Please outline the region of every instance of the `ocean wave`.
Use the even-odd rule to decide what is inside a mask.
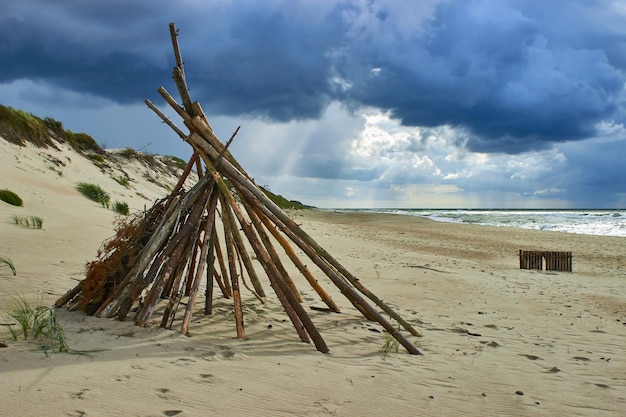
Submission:
[[[443,209],[439,210],[431,209],[364,209],[358,211],[365,211],[380,212],[423,217],[437,221],[458,223],[475,224],[488,226],[557,231],[570,233],[606,236],[617,236],[626,237],[626,210],[475,210],[463,209],[455,210]]]

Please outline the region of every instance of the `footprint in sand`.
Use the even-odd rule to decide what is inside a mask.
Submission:
[[[81,390],[80,391],[66,394],[66,397],[69,398],[74,399],[78,399],[82,400],[86,398],[85,394],[90,390],[86,388],[85,388]]]
[[[156,390],[157,392],[157,396],[162,399],[169,400],[176,400],[177,396],[173,393],[173,391],[168,388],[160,388]]]
[[[199,377],[189,377],[189,380],[194,383],[199,383],[212,384],[220,382],[223,380],[219,378],[212,374],[204,373],[200,374],[199,373]]]
[[[174,364],[180,366],[187,366],[194,362],[196,362],[196,360],[189,358],[179,358],[169,363]]]

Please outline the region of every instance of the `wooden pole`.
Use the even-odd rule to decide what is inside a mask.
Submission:
[[[198,267],[195,275],[188,302],[183,319],[181,330],[183,334],[187,335],[188,333],[189,322],[192,316],[193,308],[200,285],[201,279],[204,272],[204,267],[206,263],[208,254],[211,247],[210,242],[212,236],[215,223],[215,216],[218,197],[217,191],[213,187],[208,207],[208,213],[204,230],[204,234],[202,242],[202,247],[198,263]]]
[[[234,306],[235,318],[237,333],[237,337],[241,339],[245,339],[245,334],[242,309],[241,304],[241,298],[235,262],[235,244],[232,237],[234,219],[233,219],[230,206],[224,202],[224,196],[221,194],[222,218],[224,225],[224,229],[230,277],[231,281]]]
[[[206,281],[205,300],[204,315],[212,315],[212,308],[213,293],[214,285],[213,286],[214,279],[214,264],[215,260],[214,251],[214,244],[213,244],[215,236],[215,219],[214,219],[210,237],[209,236],[209,241],[208,254],[206,264]]]
[[[302,262],[293,249],[289,244],[288,240],[283,237],[272,222],[264,215],[258,215],[256,208],[250,205],[246,205],[245,207],[253,211],[254,217],[260,220],[282,247],[287,255],[317,293],[320,297],[327,305],[331,311],[339,313],[340,309],[329,294],[326,292],[309,270]],[[254,220],[253,215],[249,213],[250,217]]]

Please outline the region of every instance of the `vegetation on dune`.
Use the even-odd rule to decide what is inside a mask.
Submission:
[[[110,196],[107,192],[103,190],[100,186],[93,184],[81,182],[77,184],[77,189],[85,196],[93,201],[100,203],[104,207],[109,208]]]
[[[99,163],[103,163],[105,162],[105,158],[104,155],[98,154],[87,154],[88,158],[94,161]]]
[[[9,324],[9,331],[13,339],[17,341],[21,336],[26,341],[31,340],[41,344],[42,350],[47,351],[60,352],[69,351],[67,343],[64,329],[57,319],[55,312],[51,307],[43,306],[39,303],[33,305],[27,301],[23,296],[15,299],[6,311],[7,316],[14,322]]]
[[[22,146],[28,142],[40,147],[57,147],[54,142],[67,143],[77,151],[93,161],[97,166],[101,168],[106,159],[106,153],[97,143],[94,138],[85,133],[75,133],[69,130],[65,130],[61,122],[49,117],[41,118],[25,111],[6,106],[0,105],[0,134],[9,142]],[[162,169],[163,164],[172,175],[178,175],[176,170],[183,170],[188,163],[177,156],[168,155],[158,158],[154,155],[142,153],[132,148],[128,147],[119,152],[120,156],[130,159],[138,160],[155,169]],[[267,187],[260,187],[271,200],[283,209],[303,209],[312,208],[297,201],[289,200],[280,195],[273,194]],[[108,194],[94,187],[87,187],[84,191],[78,188],[83,194],[107,207],[109,203]],[[129,187],[128,179],[121,177],[113,177],[116,181],[125,187]],[[1,190],[0,199],[13,204],[5,199],[5,190]],[[61,175],[61,171],[55,171]]]
[[[111,178],[116,181],[119,184],[125,187],[126,188],[130,188],[130,181],[128,177],[122,176],[115,176]]]
[[[16,275],[16,269],[11,259],[7,257],[3,256],[0,256],[0,267],[4,267],[5,266],[12,270],[13,275]]]
[[[45,147],[52,145],[45,122],[39,118],[27,112],[0,105],[0,134],[7,140],[12,143],[23,146],[25,141],[27,141],[41,147]]]
[[[275,194],[270,191],[267,186],[263,186],[265,187],[260,187],[263,192],[277,205],[282,209],[294,209],[298,210],[303,209],[309,209],[313,207],[307,206],[298,201],[293,200],[289,200],[284,197],[280,195]]]
[[[113,210],[118,213],[124,215],[128,215],[129,213],[129,207],[127,203],[125,202],[116,201],[113,205]]]
[[[126,158],[131,159],[138,159],[140,158],[142,154],[134,149],[129,147],[124,148],[119,154],[120,155]]]
[[[1,200],[9,204],[16,206],[23,206],[23,202],[21,198],[15,193],[7,189],[2,189],[4,190],[0,190],[0,200]]]
[[[186,167],[187,163],[182,159],[175,156],[167,155],[166,154],[163,158],[163,162],[167,165],[173,166],[175,168],[183,170]]]
[[[21,110],[17,110],[7,106],[0,105],[0,134],[8,141],[17,145],[24,146],[27,141],[39,147],[56,147],[53,139],[59,142],[65,142],[81,153],[89,152],[97,154],[104,154],[103,150],[92,137],[84,133],[75,133],[69,130],[64,129],[62,123],[49,117],[43,119],[30,113]]]
[[[36,216],[30,216],[26,217],[18,216],[13,216],[13,222],[17,225],[21,225],[27,227],[38,229],[41,229],[43,225],[43,218]]]
[[[94,138],[89,135],[85,133],[75,133],[69,130],[65,131],[67,142],[75,149],[79,151],[84,153],[89,151],[93,152],[97,154],[103,154],[104,150],[98,145]]]

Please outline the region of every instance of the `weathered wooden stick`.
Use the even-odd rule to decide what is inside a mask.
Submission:
[[[232,291],[229,283],[227,278],[228,276],[228,271],[225,264],[224,260],[223,253],[219,239],[216,233],[213,241],[221,273],[221,279],[218,279],[218,276],[216,274],[216,279],[220,287],[225,298],[229,299],[232,295]]]
[[[191,116],[186,112],[184,108],[180,106],[176,100],[171,96],[163,86],[162,86],[157,89],[159,93],[166,101],[177,113],[183,119],[184,123],[187,127],[193,126]]]
[[[206,194],[207,190],[203,188],[202,192],[203,196],[196,192],[194,197],[188,200],[189,194],[183,199],[180,212],[171,214],[176,223],[181,220],[199,220],[206,205]],[[187,253],[186,248],[193,250],[193,244],[184,244],[186,240],[193,236],[195,232],[193,227],[193,223],[189,222],[184,224],[166,245],[163,251],[164,257],[170,257],[170,253],[176,253],[180,256]],[[132,284],[127,286],[117,299],[116,304],[120,305],[130,299],[131,303],[137,297],[139,288],[149,285],[152,279],[151,271],[158,271],[158,266],[155,270],[154,265],[145,277],[142,270]],[[158,300],[171,279],[176,281],[177,273],[182,274],[184,268],[177,268],[177,264],[173,266],[171,271],[167,271],[167,278],[163,278],[163,271],[161,271],[153,278],[159,285],[152,284],[152,290],[158,290],[158,294],[153,294],[152,297]],[[188,217],[186,211],[182,209],[187,206],[185,203],[195,202],[199,197],[202,201],[192,206]],[[118,308],[111,302],[112,306],[108,311],[109,317],[115,314]],[[185,257],[186,264],[188,257]],[[155,306],[151,306],[152,310]]]
[[[212,131],[212,127],[211,127],[207,118],[202,108],[201,104],[197,101],[196,101],[192,103],[193,113],[196,116],[203,118],[205,122],[209,127]]]
[[[165,123],[173,130],[174,130],[181,139],[185,139],[187,135],[174,124],[165,114],[160,111],[156,105],[147,99],[144,101],[148,107],[154,111],[161,120]]]
[[[175,273],[178,272],[181,277],[190,254],[193,252],[194,241],[193,237],[197,231],[193,227],[192,222],[188,222],[183,224],[179,231],[174,235],[163,251],[163,265],[167,265],[174,259],[171,270],[168,274],[168,279],[163,279],[166,268],[161,269],[159,265],[153,265],[158,272],[153,281],[151,291],[153,295],[148,295],[147,299],[153,298],[155,304],[161,296],[170,279],[176,279]],[[204,206],[197,204],[188,218],[197,218],[200,214]],[[146,280],[145,285],[151,282]],[[154,292],[157,287],[159,292]],[[184,264],[181,266],[181,259]],[[143,304],[150,304],[149,301]]]
[[[254,211],[254,216],[262,222],[266,228],[279,243],[283,248],[287,255],[317,293],[325,304],[329,307],[331,311],[339,313],[340,309],[329,294],[324,289],[306,266],[302,262],[293,249],[286,238],[277,230],[275,226],[266,216],[259,212],[257,212],[258,209],[254,206],[248,204],[244,206]],[[254,217],[249,213],[254,222]]]
[[[335,268],[354,286],[363,294],[371,300],[405,328],[412,334],[416,336],[421,336],[420,332],[414,328],[398,314],[359,282],[359,280],[350,273],[336,260],[312,238],[305,232],[281,209],[252,182],[231,164],[226,160],[222,164],[220,168],[222,173],[227,176],[235,186],[240,185],[239,191],[244,190],[248,191],[262,203],[259,207],[266,209],[279,219],[281,223],[315,251],[318,255]],[[207,140],[199,140],[197,133],[193,133],[188,139],[195,147],[200,149],[209,156],[215,156],[217,150],[212,146],[212,142],[219,141],[214,135],[208,135]]]
[[[172,41],[173,45],[174,54],[177,66],[181,67],[182,69],[183,65],[182,56],[180,50],[177,39],[178,31],[175,26],[175,23],[171,22],[170,24],[169,22],[169,28]]]
[[[203,132],[216,138],[215,134],[200,106],[195,108],[196,112],[193,118],[189,119],[184,119],[186,124],[192,122],[189,127],[191,131],[197,131],[201,136],[205,136],[201,133]],[[221,153],[223,153],[228,161],[247,177],[251,180],[251,178],[230,152],[227,150],[228,146],[223,145],[219,139],[211,145]],[[238,133],[239,126],[233,134],[233,137]],[[226,150],[222,149],[226,147]]]
[[[215,221],[213,221],[212,233],[209,238],[208,247],[208,254],[206,262],[206,281],[205,300],[204,315],[211,315],[212,313],[213,291],[214,287],[213,283],[215,255],[214,257],[214,248],[213,244],[215,232]]]
[[[310,339],[304,324],[294,305],[301,306],[290,293],[288,288],[281,281],[278,276],[278,272],[269,261],[269,257],[260,244],[249,225],[243,218],[236,202],[230,191],[222,179],[222,176],[215,169],[207,155],[199,152],[205,161],[208,171],[215,180],[217,185],[220,189],[222,196],[227,202],[226,206],[222,205],[222,211],[226,207],[231,207],[239,219],[239,221],[261,264],[265,270],[278,298],[300,337],[303,342],[310,343]],[[322,339],[321,342],[316,341],[316,345],[320,344],[319,350],[323,351],[328,349]],[[313,333],[317,330],[313,327]],[[303,312],[307,319],[306,312]]]
[[[209,251],[211,248],[210,241],[212,236],[215,223],[215,218],[218,194],[214,187],[211,191],[210,196],[207,219],[205,220],[204,235],[202,241],[202,247],[199,258],[197,270],[195,274],[193,283],[189,297],[188,302],[183,318],[181,332],[186,335],[188,334],[189,322],[192,316],[193,308],[200,285],[201,280]]]
[[[170,23],[170,33],[172,41],[176,62],[176,66],[173,71],[173,77],[184,105],[184,106],[188,113],[193,115],[192,101],[190,97],[184,73],[184,66],[177,38],[178,31],[173,23]]]
[[[203,224],[201,220],[197,223],[199,227],[196,230],[196,232],[190,242],[193,246],[193,249],[191,253],[189,265],[184,282],[184,296],[189,296],[193,283],[193,279],[197,266],[197,257],[201,250],[201,245],[199,241],[199,237],[201,233]],[[167,294],[167,291],[164,293]]]
[[[224,203],[224,199],[223,195],[220,195],[222,208],[222,220],[224,225],[224,229],[230,276],[232,288],[237,336],[239,339],[245,339],[245,334],[242,308],[241,305],[241,298],[235,261],[235,244],[233,240],[233,226],[234,221],[230,206]]]
[[[196,261],[198,254],[198,242],[201,228],[195,227],[190,233],[181,256],[182,261],[178,263],[174,273],[170,278],[161,297],[168,298],[169,296],[170,301],[166,309],[161,326],[167,328],[171,328],[179,302],[183,295],[183,291],[182,287],[185,287],[184,295],[188,295],[188,289],[195,274]],[[197,202],[192,211],[186,219],[184,226],[202,224],[201,220],[204,212],[211,200],[211,194],[214,188],[213,184],[209,184],[203,195],[201,200]],[[187,270],[185,282],[182,279],[186,268]]]
[[[266,297],[265,293],[258,277],[255,270],[251,260],[247,252],[241,236],[237,229],[233,229],[232,238],[237,250],[249,276],[255,291],[261,297]],[[236,223],[231,226],[235,227]]]
[[[80,293],[81,289],[81,285],[80,281],[77,285],[68,291],[62,296],[56,300],[54,305],[57,307],[61,307],[63,306],[71,300],[73,299]]]
[[[189,253],[193,253],[194,249],[189,247],[192,245],[191,238],[185,245],[180,258],[181,261],[176,265],[174,271],[169,278],[162,293],[161,298],[167,298],[168,302],[164,310],[160,327],[170,329],[175,318],[176,311],[183,295],[182,290],[180,287],[185,267],[189,264],[193,264],[192,259],[188,258]]]
[[[240,249],[236,246],[237,252],[237,259],[239,264],[239,268],[241,272],[242,270],[241,279],[242,283],[247,290],[249,291],[263,304],[265,303],[264,299],[256,292],[254,288],[249,286],[246,281],[245,279],[245,275],[243,272],[244,270],[248,271],[242,262],[242,257],[240,253]]]
[[[295,284],[284,267],[274,247],[261,223],[255,215],[253,210],[249,209],[245,203],[244,207],[248,213],[248,215],[252,222],[263,245],[270,256],[271,260],[286,283],[290,288],[297,300],[301,303],[303,301],[299,292]]]
[[[160,250],[170,237],[171,232],[179,218],[181,213],[185,213],[195,202],[206,185],[211,179],[208,177],[200,180],[182,199],[182,201],[177,200],[167,210],[153,235],[143,249],[138,261],[135,266],[120,283],[115,291],[102,304],[94,314],[99,318],[102,314],[106,317],[112,317],[118,309],[122,303],[135,288],[137,284],[142,283],[143,273],[149,263]],[[135,285],[128,285],[132,282]]]
[[[187,163],[184,169],[182,174],[174,188],[170,194],[170,198],[168,198],[168,202],[165,209],[167,209],[171,203],[172,199],[171,197],[179,194],[180,190],[181,190],[184,183],[188,177],[190,173],[193,166],[195,160],[199,159],[199,156],[194,151],[194,153]]]
[[[212,175],[221,191],[221,195],[226,201],[228,206],[237,218],[244,232],[266,272],[275,291],[280,287],[288,303],[292,308],[316,346],[319,351],[325,353],[329,351],[327,346],[321,335],[302,306],[291,291],[289,287],[282,279],[265,248],[259,241],[252,226],[246,220],[242,212],[228,188],[222,180],[222,175],[218,173],[210,160],[206,158],[205,163],[210,174]],[[301,329],[294,323],[294,325],[299,334]]]
[[[421,354],[417,348],[360,296],[354,288],[348,285],[344,278],[337,274],[335,270],[329,267],[325,260],[315,253],[310,246],[306,245],[290,228],[280,229],[305,252],[314,263],[320,267],[346,297],[365,317],[378,322],[397,340],[412,354]],[[262,205],[257,205],[269,218],[273,217],[273,221],[278,227],[285,226],[273,214]],[[249,199],[255,197],[245,190],[239,190],[244,197]]]
[[[151,316],[156,306],[158,300],[167,281],[175,269],[184,249],[186,241],[180,240],[174,249],[171,257],[167,260],[159,277],[153,283],[151,288],[147,295],[143,305],[138,311],[134,322],[139,326],[145,326],[146,322]]]
[[[202,164],[201,160],[197,154],[196,155],[196,169],[198,177],[198,178],[202,178],[203,174],[204,176],[204,171],[202,168]]]
[[[122,303],[133,291],[133,284],[140,280],[138,278],[143,276],[143,272],[169,238],[176,221],[175,213],[181,208],[181,201],[178,199],[174,199],[157,228],[157,232],[153,234],[149,241],[142,250],[141,254],[136,264],[116,288],[94,313],[97,318],[103,315],[106,317],[112,317],[116,312]]]

